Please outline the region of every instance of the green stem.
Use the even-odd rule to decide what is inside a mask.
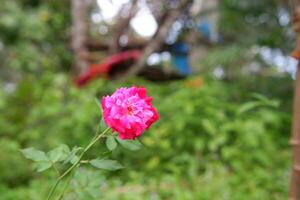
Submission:
[[[60,176],[60,173],[58,169],[55,164],[56,163],[54,163],[51,161],[53,167],[56,172],[58,177]]]
[[[79,159],[68,169],[58,178],[48,195],[47,200],[50,200],[54,193],[57,187],[63,178],[71,172],[80,162],[87,151],[102,137],[109,129],[110,128],[107,128],[93,140],[88,144],[79,157]]]
[[[47,200],[50,200],[52,196],[53,195],[56,188],[60,182],[61,180],[60,176],[56,181],[54,185],[48,195]]]
[[[67,177],[69,179],[67,179],[63,189],[57,200],[62,200],[69,185],[75,173],[75,171],[73,172]]]

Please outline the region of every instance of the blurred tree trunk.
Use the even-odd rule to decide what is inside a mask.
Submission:
[[[72,0],[71,3],[72,18],[71,39],[71,47],[74,53],[74,62],[75,70],[79,73],[83,71],[88,67],[88,63],[86,59],[85,58],[88,53],[86,46],[87,39],[88,33],[88,19],[87,21],[88,13],[88,8],[91,2],[90,0]]]
[[[121,46],[120,45],[120,40],[121,36],[125,33],[128,28],[130,24],[131,19],[134,17],[137,11],[137,4],[138,0],[132,0],[131,5],[131,6],[126,17],[124,17],[122,16],[124,8],[127,5],[124,5],[120,12],[118,17],[118,21],[116,27],[114,40],[113,40],[111,45],[110,46],[110,53],[113,54],[119,51],[120,51]]]
[[[189,4],[189,0],[182,0],[180,4],[177,8],[168,11],[168,14],[164,21],[164,22],[158,29],[149,43],[145,48],[142,56],[141,57],[134,66],[133,66],[125,73],[121,79],[123,80],[140,72],[146,64],[147,58],[154,52],[158,50],[163,44],[164,40],[167,35],[170,28],[178,17],[180,16],[183,9]]]
[[[291,200],[300,200],[300,64],[298,64],[298,66],[295,85],[294,100],[293,112],[292,127],[292,134],[290,144],[291,142],[292,148],[292,170],[290,187],[289,198]],[[298,0],[295,12],[294,27],[297,34],[297,40],[296,49],[293,53],[292,55],[299,61],[300,61],[300,0]]]

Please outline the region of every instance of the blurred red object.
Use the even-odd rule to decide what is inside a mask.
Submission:
[[[91,64],[87,70],[78,76],[75,80],[75,82],[76,86],[81,87],[87,84],[92,80],[98,78],[96,77],[105,76],[109,76],[110,72],[115,68],[117,68],[124,65],[122,64],[125,63],[129,61],[133,61],[134,62],[138,60],[141,55],[142,52],[138,50],[128,50],[130,51],[126,51],[115,54],[106,58],[102,63],[98,64]]]

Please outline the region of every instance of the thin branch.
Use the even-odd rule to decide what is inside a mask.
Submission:
[[[134,0],[131,2],[131,6],[127,16],[125,18],[121,16],[122,14],[122,10],[120,13],[120,17],[119,15],[118,20],[116,27],[114,40],[113,40],[111,45],[110,48],[110,53],[115,53],[119,51],[120,49],[120,37],[125,33],[129,26],[131,20],[135,15],[137,11],[137,4],[138,0]],[[125,4],[124,6],[126,6]]]
[[[88,7],[90,3],[90,0],[72,0],[71,2],[72,18],[71,39],[71,46],[74,53],[74,60],[75,68],[77,72],[81,72],[85,70],[87,68],[88,64],[88,63],[83,57],[87,54],[87,50],[85,46],[87,39],[88,31],[87,14]]]
[[[189,1],[187,0],[183,0],[179,6],[175,9],[174,10],[170,10],[169,14],[165,21],[163,25],[161,25],[157,33],[148,45],[146,46],[143,54],[136,64],[130,68],[126,74],[125,73],[121,79],[122,80],[124,80],[131,76],[135,75],[139,72],[145,67],[147,59],[152,53],[160,49],[160,48],[163,44],[164,40],[167,35],[170,28],[178,17],[181,15],[182,9],[186,7],[188,5]]]
[[[290,143],[292,147],[292,170],[290,186],[289,197],[290,200],[300,200],[300,144],[300,64],[299,62],[298,66],[295,85],[294,100],[293,110],[292,127],[292,133]],[[296,49],[292,54],[296,59],[300,60],[300,0],[297,1],[298,4],[295,11],[294,26],[294,28],[297,34],[297,38]]]
[[[51,189],[47,197],[47,200],[50,200],[52,196],[53,196],[55,192],[57,187],[63,179],[73,171],[80,163],[83,157],[88,150],[103,136],[108,132],[109,128],[107,128],[87,145],[79,157],[79,159],[69,168],[58,178],[54,185]]]
[[[57,167],[56,166],[55,162],[54,164],[51,160],[49,161],[53,164],[52,165],[58,176],[59,178],[60,174],[60,173]]]

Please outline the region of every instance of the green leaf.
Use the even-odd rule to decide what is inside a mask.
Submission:
[[[256,99],[264,102],[268,102],[269,100],[269,99],[261,94],[257,93],[252,93],[251,96]]]
[[[124,168],[123,167],[119,162],[115,160],[105,159],[93,159],[95,160],[91,160],[90,163],[93,166],[99,169],[103,169],[112,171],[116,170]]]
[[[46,170],[50,168],[52,165],[53,164],[49,161],[40,161],[42,162],[38,162],[34,163],[34,166],[37,171],[37,172],[41,172]]]
[[[95,96],[95,101],[99,109],[102,110],[102,107],[100,102]]]
[[[70,163],[73,164],[74,164],[79,161],[79,157],[76,155],[75,155],[71,158]]]
[[[113,136],[108,136],[106,140],[106,145],[109,150],[112,151],[117,147],[117,143]]]
[[[58,147],[48,152],[47,154],[49,158],[52,162],[52,163],[61,162],[59,161],[64,161],[68,156],[70,154],[70,150],[68,146],[64,144],[63,144]]]
[[[253,109],[260,105],[260,103],[258,102],[248,102],[244,104],[239,108],[238,113],[239,114],[241,114]]]
[[[38,150],[35,149],[35,148],[29,147],[31,148],[27,148],[22,150],[21,151],[26,158],[32,160],[36,162],[41,161],[49,161],[49,160],[45,152]]]
[[[73,164],[75,163],[77,159],[79,159],[77,155],[76,155],[78,151],[79,151],[83,148],[81,147],[74,147],[70,153],[66,157],[63,164],[65,164],[69,162],[72,164]]]
[[[121,146],[127,149],[132,151],[136,151],[140,149],[141,149],[142,145],[139,141],[138,139],[132,140],[123,140],[119,138],[117,138],[117,139]]]
[[[103,116],[100,121],[100,127],[103,129],[107,127],[107,126],[104,121]]]
[[[278,108],[278,107],[280,104],[280,102],[276,100],[273,100],[269,99],[266,97],[260,94],[256,93],[252,94],[252,97],[255,98],[260,101],[262,105],[268,106],[276,108]]]
[[[218,132],[214,124],[208,119],[203,119],[201,122],[202,125],[204,129],[208,134],[213,135],[214,135]]]

